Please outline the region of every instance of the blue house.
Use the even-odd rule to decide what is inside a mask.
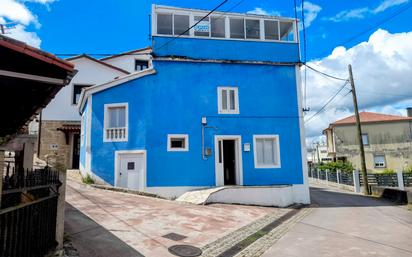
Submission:
[[[282,198],[283,203],[308,203],[309,199],[300,87],[299,58],[299,42],[296,19],[233,13],[216,12],[205,18],[209,11],[153,5],[152,10],[152,59],[148,69],[130,74],[105,84],[89,87],[82,92],[78,106],[82,117],[80,165],[82,172],[91,174],[95,179],[108,184],[157,194],[168,197],[175,197],[192,190],[224,186],[241,189],[253,189],[253,193],[245,193],[245,197]]]

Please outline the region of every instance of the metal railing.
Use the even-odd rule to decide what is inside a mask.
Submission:
[[[56,220],[58,195],[52,195],[35,201],[0,210],[0,256],[5,257],[42,257],[49,251],[56,246]]]
[[[19,189],[33,187],[43,186],[56,185],[60,183],[59,179],[59,175],[58,171],[54,171],[48,168],[43,169],[31,170],[27,170],[21,169],[16,172],[15,167],[8,166],[6,169],[6,173],[3,179],[3,193],[13,189]]]

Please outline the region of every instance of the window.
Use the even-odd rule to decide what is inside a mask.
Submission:
[[[254,158],[255,168],[280,168],[280,160],[279,139],[279,135],[254,135]]]
[[[211,20],[211,35],[212,37],[223,38],[225,37],[225,18],[219,17],[212,17]]]
[[[374,158],[374,164],[375,168],[384,168],[386,167],[385,156],[383,155],[375,155]]]
[[[210,26],[209,17],[204,18],[201,22],[200,20],[204,17],[202,16],[194,16],[194,23],[200,22],[194,28],[194,35],[197,36],[205,37],[209,37],[210,31]]]
[[[236,87],[218,87],[218,113],[221,114],[239,114],[239,107],[238,92],[238,88]]]
[[[134,170],[135,168],[135,162],[127,162],[127,170]]]
[[[187,15],[180,15],[174,14],[174,35],[178,35],[182,34],[183,35],[189,35],[189,16]]]
[[[280,26],[280,40],[285,41],[294,41],[294,35],[293,31],[294,23],[292,22],[286,21],[280,21],[279,28]]]
[[[92,85],[84,85],[74,84],[73,86],[72,103],[73,105],[77,105],[79,100],[82,89],[88,87]]]
[[[246,38],[251,39],[260,39],[260,21],[258,20],[246,20]]]
[[[120,104],[105,104],[105,111],[104,122],[105,126],[104,133],[104,141],[127,141],[128,129],[128,103],[124,103]]]
[[[238,18],[230,18],[230,36],[231,38],[235,38],[244,39],[245,37],[244,19]]]
[[[369,141],[368,134],[362,134],[362,137],[363,145],[365,145],[365,146],[369,145]]]
[[[266,20],[264,21],[265,33],[265,39],[268,40],[279,40],[279,22],[277,21],[270,20]]]
[[[171,14],[159,14],[161,13],[157,14],[157,33],[159,34],[172,35],[173,33],[172,29],[173,23],[173,15]]]
[[[135,71],[140,71],[144,70],[148,68],[148,61],[140,60],[135,60]]]
[[[189,139],[187,134],[169,134],[168,136],[167,151],[188,151],[189,149]]]

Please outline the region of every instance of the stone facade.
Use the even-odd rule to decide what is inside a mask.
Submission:
[[[80,121],[42,121],[41,127],[40,150],[39,158],[44,160],[51,166],[55,167],[56,169],[63,170],[72,168],[73,148],[73,140],[74,134],[79,134],[79,132],[69,133],[67,139],[65,133],[57,129],[64,127],[62,126],[66,124],[80,125]]]
[[[412,121],[394,121],[392,122],[382,122],[362,124],[362,132],[367,139],[367,144],[364,143],[365,154],[367,170],[381,171],[386,168],[396,170],[401,170],[412,165]],[[341,125],[332,127],[334,129],[326,132],[329,152],[335,152],[337,158],[343,157],[354,164],[355,168],[359,168],[360,164],[359,147],[357,137],[357,130],[355,125]],[[374,157],[378,155],[384,156],[385,164],[383,167],[376,167]]]

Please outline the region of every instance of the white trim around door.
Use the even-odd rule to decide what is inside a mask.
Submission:
[[[144,171],[139,174],[139,181],[138,190],[141,191],[145,191],[146,189],[146,184],[147,164],[147,151],[145,150],[122,150],[118,151],[115,151],[114,176],[115,174],[114,186],[118,186],[119,180],[119,171],[120,167],[121,155],[143,155],[143,170]]]
[[[236,166],[235,164],[236,170],[236,185],[243,185],[243,181],[242,148],[242,143],[240,135],[215,135],[215,186],[224,186],[224,179],[223,160],[223,156],[219,156],[219,154],[223,154],[219,149],[219,141],[228,140],[235,140],[235,150]],[[218,160],[222,160],[221,164]],[[221,144],[222,148],[223,146],[222,142]]]

